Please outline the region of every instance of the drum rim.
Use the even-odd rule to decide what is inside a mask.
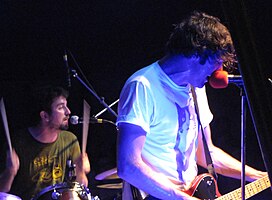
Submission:
[[[64,182],[60,183],[58,183],[48,186],[44,188],[31,199],[32,200],[38,200],[39,196],[40,197],[49,191],[55,189],[67,189],[72,190],[76,185],[80,185],[81,186],[78,182],[72,182],[70,183]],[[69,186],[73,185],[73,187],[72,188]],[[85,187],[84,188],[85,190]]]

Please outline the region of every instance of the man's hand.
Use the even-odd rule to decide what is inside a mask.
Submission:
[[[13,149],[11,153],[9,151],[7,152],[6,167],[7,172],[11,175],[15,177],[19,169],[20,164],[18,156],[14,149]]]
[[[7,152],[6,164],[6,168],[0,175],[0,192],[9,192],[13,182],[14,178],[17,174],[20,165],[18,156],[14,149],[13,148],[12,152]]]

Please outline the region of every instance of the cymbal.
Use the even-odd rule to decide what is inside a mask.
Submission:
[[[117,168],[113,168],[113,169],[108,170],[97,175],[95,177],[96,180],[108,180],[115,179],[119,179],[119,176],[117,174]]]
[[[98,188],[107,189],[122,189],[122,182],[121,183],[117,183],[107,184],[99,185],[95,186]]]
[[[21,198],[19,197],[8,193],[0,192],[0,199],[3,200],[8,200],[6,199],[13,200],[21,200]]]

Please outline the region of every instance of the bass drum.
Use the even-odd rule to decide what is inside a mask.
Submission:
[[[0,200],[20,200],[22,199],[14,195],[2,192],[0,192]]]
[[[65,182],[63,183],[57,184],[45,188],[33,198],[31,199],[34,200],[99,200],[99,198],[97,197],[92,197],[90,192],[89,189],[82,185],[76,182],[73,182],[69,183]]]

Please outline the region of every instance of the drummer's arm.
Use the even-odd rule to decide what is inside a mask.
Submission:
[[[18,171],[19,167],[19,160],[18,156],[15,151],[16,150],[12,150],[11,155],[10,152],[7,152],[6,167],[4,171],[0,174],[0,192],[9,192],[11,188],[13,181]]]
[[[13,182],[15,175],[12,174],[9,169],[6,169],[1,173],[0,178],[0,192],[7,192],[5,193],[9,192]]]
[[[86,174],[90,172],[90,164],[87,153],[82,153],[76,161],[75,163],[76,165],[76,181],[86,186],[87,188],[88,184],[88,179]]]

